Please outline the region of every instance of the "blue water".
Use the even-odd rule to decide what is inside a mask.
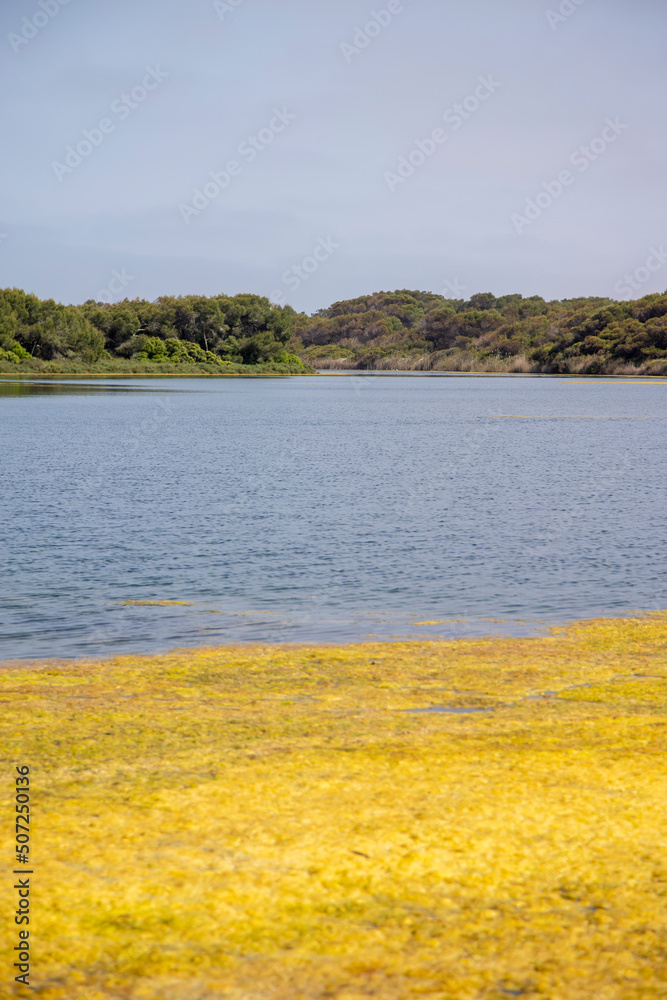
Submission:
[[[6,379],[0,382],[2,596],[0,602],[0,658],[77,657],[241,641],[353,641],[378,638],[530,633],[575,618],[666,607],[667,381],[529,377],[352,376],[242,379],[50,380],[47,385]],[[188,606],[125,605],[124,601],[186,601]]]

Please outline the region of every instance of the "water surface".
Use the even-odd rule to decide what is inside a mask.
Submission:
[[[243,379],[6,379],[0,382],[2,595],[0,602],[1,658],[104,655],[238,641],[358,641],[381,638],[527,633],[576,618],[665,607],[667,385],[666,381],[528,377],[380,377],[356,373],[350,376]],[[130,604],[126,601],[173,601],[187,604]]]

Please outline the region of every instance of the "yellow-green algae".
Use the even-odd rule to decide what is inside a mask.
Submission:
[[[1,672],[5,817],[13,813],[13,767],[32,766],[34,996],[41,998],[163,1000],[357,1000],[548,998],[555,1000],[634,1000],[667,996],[667,863],[666,840],[667,612],[622,620],[591,620],[545,637],[329,647],[228,647],[64,665],[11,666]],[[2,907],[4,958],[0,997],[28,994],[12,983],[13,907]],[[466,715],[409,712],[430,706],[495,707],[492,712]],[[3,826],[4,857],[11,860],[10,819]]]

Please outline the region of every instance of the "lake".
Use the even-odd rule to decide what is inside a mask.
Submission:
[[[330,642],[535,633],[575,618],[666,608],[667,380],[526,376],[406,376],[355,373],[312,377],[258,378],[11,379],[0,375],[2,590],[0,602],[0,658],[81,657],[238,642]]]

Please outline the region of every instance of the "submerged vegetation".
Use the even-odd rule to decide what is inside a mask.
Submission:
[[[154,302],[137,299],[112,304],[90,301],[78,306],[66,306],[14,289],[0,290],[0,372],[228,373],[263,372],[304,373],[319,369],[349,369],[621,375],[667,375],[667,294],[652,294],[635,301],[618,302],[604,298],[583,298],[548,302],[538,296],[475,294],[469,300],[447,299],[434,293],[413,291],[382,292],[336,303],[310,317],[257,295],[161,297]]]
[[[443,1000],[499,1000],[503,997],[638,1000],[663,996],[667,972],[667,856],[664,836],[667,730],[667,612],[628,619],[585,622],[541,638],[357,645],[345,647],[225,647],[95,663],[8,665],[0,674],[5,710],[1,715],[6,774],[17,764],[31,764],[38,894],[33,995],[39,998],[177,1000],[205,997],[322,1000],[327,997],[403,1000],[427,995]],[[14,942],[13,913],[2,911],[6,969]]]

